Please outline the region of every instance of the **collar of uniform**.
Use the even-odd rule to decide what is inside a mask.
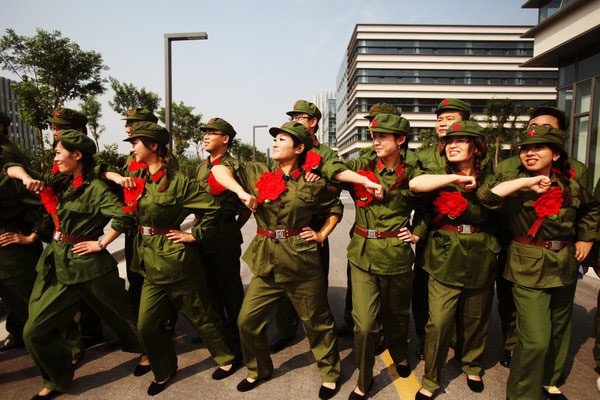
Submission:
[[[292,178],[293,180],[297,180],[301,173],[300,169],[297,169],[294,171],[288,176],[283,174],[283,173],[280,167],[278,167],[276,171],[276,173],[280,175],[285,179],[287,178],[288,179]]]
[[[378,171],[380,172],[384,170],[385,170],[385,166],[381,159],[378,159],[377,166]],[[396,169],[394,172],[394,173],[398,175],[403,169],[404,164],[400,164]]]
[[[317,146],[318,148],[319,144],[316,138],[313,138],[313,144],[316,148]]]
[[[77,189],[83,183],[83,179],[81,173],[78,177],[73,179],[72,184],[74,189]]]
[[[438,152],[441,153],[442,153],[442,152],[444,148],[444,147],[441,142],[439,143],[438,144]]]
[[[207,166],[210,168],[215,165],[218,165],[221,161],[221,159],[222,155],[218,157],[218,158],[211,162],[210,159],[210,155],[207,159]]]
[[[164,175],[164,173],[162,169],[160,170],[154,174],[150,176],[153,182],[157,183]]]

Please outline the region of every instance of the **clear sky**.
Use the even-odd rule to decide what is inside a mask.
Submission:
[[[208,40],[173,43],[173,99],[195,107],[195,112],[203,113],[203,122],[216,115],[232,123],[242,141],[252,143],[252,125],[280,126],[288,118],[285,114],[298,98],[312,101],[314,93],[335,90],[337,72],[356,23],[417,24],[536,25],[537,10],[521,9],[526,0],[430,1],[384,0],[331,1],[302,0],[208,1],[106,0],[97,2],[56,0],[50,1],[14,0],[1,5],[0,32],[12,27],[20,35],[33,35],[37,27],[47,30],[58,30],[87,50],[94,50],[102,54],[104,62],[110,69],[104,75],[157,92],[164,101],[164,33],[191,32],[208,32]],[[107,128],[100,138],[100,145],[119,142],[122,154],[128,151],[128,146],[121,141],[125,134],[123,120],[107,105],[113,94],[107,83],[107,92],[99,98],[103,105],[102,123]],[[257,147],[263,151],[270,146],[271,138],[265,129],[257,130]],[[15,78],[2,70],[4,76]],[[79,108],[77,104],[67,104],[72,107]]]

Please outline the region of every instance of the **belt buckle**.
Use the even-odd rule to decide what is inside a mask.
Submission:
[[[560,246],[561,242],[557,240],[552,240],[550,241],[546,241],[547,245],[546,247],[551,250],[555,250],[554,251],[560,250]]]
[[[54,233],[53,240],[60,241],[60,239],[62,235],[63,234],[59,231],[57,231]]]
[[[460,233],[469,234],[473,233],[473,226],[471,225],[466,225],[462,224],[464,225],[459,225],[459,231]]]
[[[143,226],[142,225],[141,234],[147,236],[151,236],[152,234],[152,229],[151,227]]]
[[[281,239],[285,238],[285,234],[286,230],[284,229],[277,229],[273,232],[275,232],[275,238],[277,239]]]
[[[374,239],[378,238],[377,234],[377,230],[370,229],[368,230],[367,231],[367,238]]]

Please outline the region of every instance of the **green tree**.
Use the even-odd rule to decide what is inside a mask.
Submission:
[[[88,122],[89,130],[92,136],[95,141],[98,151],[100,151],[99,142],[99,137],[105,129],[104,125],[100,125],[99,121],[102,116],[101,103],[97,101],[95,97],[89,94],[80,104],[81,112],[88,117]]]
[[[189,146],[189,142],[199,130],[201,123],[202,114],[192,114],[195,107],[185,105],[182,100],[178,103],[173,103],[172,107],[173,117],[173,125],[171,133],[170,131],[173,141],[173,152],[178,158],[182,157]],[[158,116],[161,122],[165,123],[165,109],[164,107],[158,112]]]
[[[248,144],[242,142],[238,139],[234,139],[229,149],[230,154],[240,161],[245,162],[252,161],[252,146]],[[256,152],[256,161],[262,162],[266,162],[267,158],[265,153],[258,150]]]
[[[432,146],[437,140],[437,136],[434,129],[427,128],[429,129],[420,129],[419,133],[418,134],[418,138],[421,143],[421,145],[416,149],[418,150],[422,150]]]
[[[502,99],[492,98],[487,101],[486,108],[486,117],[484,121],[485,128],[484,129],[486,136],[488,148],[488,152],[493,155],[494,169],[501,160],[501,152],[503,144],[509,143],[511,147],[511,154],[516,145],[515,140],[519,131],[526,125],[518,120],[519,115],[527,115],[527,110],[524,106],[516,107],[514,100],[508,98]]]
[[[151,91],[147,91],[145,87],[139,89],[131,83],[122,83],[113,77],[109,77],[111,87],[115,94],[112,101],[109,101],[109,104],[113,110],[119,114],[123,114],[128,110],[134,108],[145,108],[154,113],[158,109],[161,98],[157,93]]]
[[[104,145],[103,150],[96,153],[95,158],[97,164],[104,164],[111,165],[115,166],[119,164],[119,159],[121,156],[118,152],[118,145],[114,143],[109,145]]]
[[[68,100],[81,99],[88,95],[96,95],[104,92],[104,80],[101,76],[102,71],[108,69],[103,63],[101,55],[94,51],[82,51],[78,44],[62,36],[59,31],[48,32],[38,28],[35,35],[31,37],[17,35],[13,29],[7,29],[5,35],[0,38],[0,64],[3,69],[10,71],[21,78],[21,82],[12,85],[18,100],[19,116],[24,122],[36,128],[40,149],[44,149],[43,130],[48,126],[46,121],[53,108],[61,106]]]

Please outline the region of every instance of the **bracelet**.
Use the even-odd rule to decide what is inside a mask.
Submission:
[[[102,240],[101,239],[98,241],[98,245],[100,249],[100,250],[104,250],[105,246],[102,244]]]

